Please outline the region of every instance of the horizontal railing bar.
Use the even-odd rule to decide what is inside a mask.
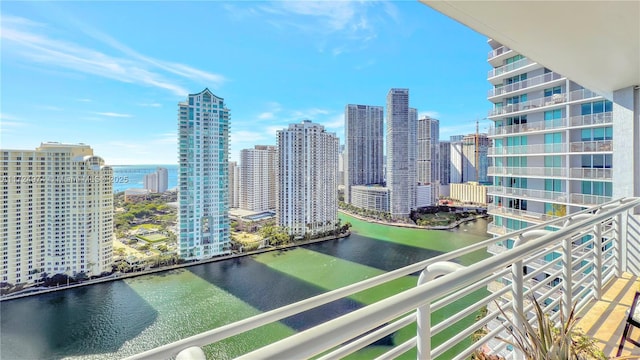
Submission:
[[[615,233],[613,226],[619,227],[618,220],[620,214],[640,205],[640,198],[627,198],[607,202],[589,209],[544,223],[484,241],[399,269],[277,309],[150,350],[129,358],[133,359],[156,358],[160,356],[175,356],[180,350],[192,346],[203,346],[285,318],[401,277],[415,273],[436,262],[450,260],[483,249],[494,243],[511,239],[535,229],[542,229],[548,226],[561,226],[569,219],[581,214],[591,214],[595,211],[601,212],[586,219],[581,219],[559,230],[540,237],[447,275],[377,302],[246,354],[242,358],[282,357],[287,354],[297,357],[313,356],[357,337],[416,308],[422,304],[446,297],[453,292],[464,293],[474,291],[463,288],[485,281],[481,287],[486,286],[487,274],[501,271],[512,266],[514,261],[525,260],[533,254],[541,254],[540,247],[551,246],[559,247],[558,243],[563,239],[571,238],[594,231],[584,231],[585,228],[607,221],[611,221],[612,227],[609,231]],[[618,258],[612,247],[603,254],[603,259],[607,259],[611,262]],[[615,275],[615,267],[611,266],[606,270],[608,274]],[[611,238],[607,243],[614,243],[619,240]],[[505,294],[509,292],[509,287],[503,287]],[[483,305],[479,302],[470,306],[474,307]],[[588,281],[586,275],[579,283]],[[611,254],[609,258],[605,257],[607,253]]]
[[[432,353],[432,358],[436,358],[446,351],[452,346],[470,337],[476,330],[472,327],[468,327],[455,335],[446,340],[436,348],[432,350],[431,355]]]
[[[475,283],[471,286],[467,287],[449,295],[433,303],[431,307],[433,311],[439,310],[448,305],[453,301],[458,299],[482,288],[487,286],[487,283],[491,281],[502,277],[506,273],[508,269],[497,272],[490,276],[484,279],[484,281]]]
[[[415,347],[417,343],[417,337],[414,337],[395,347],[380,356],[376,357],[375,360],[379,360],[394,359]]]
[[[390,334],[411,324],[416,321],[416,313],[415,311],[410,314],[377,330],[340,347],[332,352],[317,359],[318,360],[327,360],[331,359],[342,358],[353,353]]]
[[[442,321],[437,324],[433,326],[431,332],[432,336],[438,334],[443,330],[447,328],[468,316],[472,315],[476,311],[480,310],[482,307],[486,306],[486,302],[487,298],[492,297],[497,298],[497,296],[489,296],[486,298],[484,298],[477,302],[471,305],[464,309],[466,311],[460,311],[456,313],[449,316],[446,321]]]
[[[481,280],[487,272],[492,272],[505,266],[510,266],[513,262],[547,243],[560,240],[566,236],[570,236],[580,229],[586,226],[591,226],[603,219],[610,217],[609,213],[619,213],[640,205],[640,200],[632,199],[628,201],[622,200],[616,208],[593,216],[559,230],[540,237],[508,251],[480,261],[471,266],[463,268],[422,285],[392,296],[375,303],[322,324],[316,327],[291,336],[245,355],[246,359],[258,357],[301,357],[312,356],[328,346],[334,346],[343,341],[360,333],[368,331],[381,323],[428,302],[432,301],[440,294],[448,293]]]
[[[475,344],[483,345],[487,343],[492,340],[494,340],[497,335],[504,331],[502,324],[494,329],[489,331],[486,335],[479,339]],[[470,348],[457,355],[453,360],[460,360],[465,359],[473,353],[477,348]],[[499,349],[493,349],[498,350]]]

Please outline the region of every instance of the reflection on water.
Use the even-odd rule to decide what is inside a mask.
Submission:
[[[249,257],[245,257],[152,275],[100,284],[4,302],[0,307],[0,346],[3,359],[57,359],[69,357],[104,359],[117,359],[265,311],[321,293],[327,290],[312,282],[304,281],[299,277]],[[430,231],[394,228],[354,221],[354,234],[346,239],[315,244],[303,247],[309,252],[321,254],[326,266],[331,270],[331,259],[342,259],[354,269],[364,267],[388,271],[435,256],[449,249],[461,247],[486,238],[486,219],[463,224],[453,231]],[[265,328],[260,334],[242,335],[208,350],[211,356],[217,358],[231,358],[256,347],[362,306],[357,300],[345,299]],[[287,257],[300,256],[300,253],[282,251],[279,256]],[[291,260],[305,262],[304,256]],[[343,273],[330,274],[339,278]]]

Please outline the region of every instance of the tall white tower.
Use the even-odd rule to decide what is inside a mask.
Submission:
[[[345,202],[351,203],[350,188],[355,185],[381,184],[384,180],[383,163],[384,159],[383,146],[383,107],[377,106],[348,104],[345,108],[345,153]]]
[[[276,209],[278,225],[287,229],[289,233],[296,236],[315,235],[334,230],[338,220],[337,215],[338,204],[337,181],[338,149],[339,141],[335,134],[326,132],[323,126],[306,120],[299,124],[291,124],[288,129],[284,129],[277,132],[278,157],[278,199]]]
[[[391,88],[387,96],[387,186],[390,192],[390,212],[393,217],[407,217],[415,206],[416,196],[416,144],[417,110],[409,107],[409,89]]]
[[[276,182],[277,178],[277,149],[275,146],[263,145],[257,145],[252,149],[243,149],[240,154],[241,162],[241,177],[240,208],[255,211],[259,211],[274,210],[276,206],[277,190]]]

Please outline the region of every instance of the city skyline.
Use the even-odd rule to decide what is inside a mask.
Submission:
[[[418,3],[357,3],[347,2],[261,3],[245,2],[240,3],[192,3],[176,6],[166,2],[153,7],[155,17],[139,16],[149,11],[150,3],[81,3],[72,5],[61,3],[3,3],[2,28],[3,85],[2,104],[0,123],[3,135],[3,148],[32,148],[44,141],[92,144],[110,165],[133,164],[176,164],[177,135],[175,127],[175,103],[186,97],[191,89],[208,87],[215,93],[225,93],[232,116],[231,160],[239,161],[239,150],[258,144],[275,144],[275,130],[308,118],[336,133],[343,143],[344,103],[383,105],[383,96],[390,87],[410,88],[421,115],[430,115],[440,119],[442,136],[472,132],[475,119],[483,116],[490,105],[482,95],[486,90],[486,38]],[[206,56],[211,50],[202,48],[198,54],[180,51],[186,44],[202,43],[201,34],[171,42],[186,30],[206,23],[206,27],[232,34],[216,44],[214,52],[231,54],[227,57]],[[458,93],[461,81],[472,96],[456,100],[451,94]],[[114,13],[122,14],[124,5],[128,13],[116,27],[111,20]],[[206,14],[217,11],[225,15],[212,24]],[[189,12],[189,26],[175,17]],[[449,42],[442,34],[461,37],[459,42]],[[435,48],[444,56],[431,56]],[[399,53],[412,54],[398,60]],[[133,26],[150,31],[132,31]]]

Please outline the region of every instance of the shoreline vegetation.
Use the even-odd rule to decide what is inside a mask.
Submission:
[[[0,302],[65,290],[90,285],[131,278],[174,270],[215,262],[254,255],[276,251],[285,251],[289,249],[315,243],[341,239],[350,236],[350,231],[338,235],[334,235],[313,239],[296,241],[295,243],[289,243],[282,245],[266,247],[260,249],[239,253],[224,255],[206,259],[187,262],[172,265],[140,270],[128,273],[115,273],[102,277],[54,287],[30,287],[15,293],[4,295],[0,297]]]
[[[412,212],[411,219],[398,220],[394,220],[387,216],[381,216],[381,213],[370,211],[365,214],[358,213],[353,211],[346,206],[340,206],[338,210],[339,212],[363,221],[388,226],[429,230],[451,230],[466,222],[473,221],[477,219],[489,217],[485,210],[481,211],[476,210],[474,214],[468,211],[450,211],[444,212],[440,211],[436,211],[437,206],[425,213],[416,212]],[[446,224],[438,225],[423,225],[433,223],[442,223],[446,221]],[[464,206],[460,208],[466,209]]]

